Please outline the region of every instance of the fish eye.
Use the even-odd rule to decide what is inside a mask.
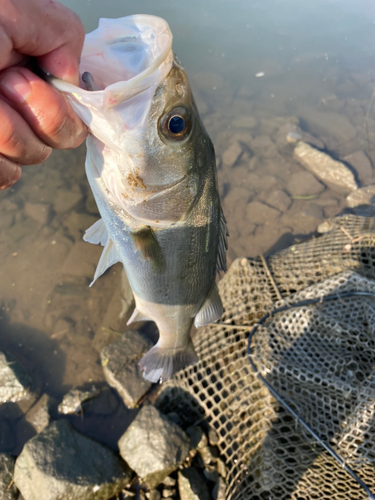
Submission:
[[[191,121],[190,114],[186,108],[180,107],[176,107],[169,112],[163,116],[160,122],[160,127],[161,131],[166,139],[173,141],[180,141],[186,138],[189,134],[191,130]]]

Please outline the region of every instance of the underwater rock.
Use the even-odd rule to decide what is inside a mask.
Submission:
[[[299,110],[300,117],[303,119],[307,126],[307,130],[318,136],[326,136],[330,137],[334,136],[339,142],[347,142],[354,138],[357,134],[356,130],[354,127],[344,115],[333,112],[320,111],[311,106],[302,106]]]
[[[354,190],[358,187],[353,174],[343,163],[335,160],[325,153],[306,143],[301,142],[295,147],[294,154],[297,160],[306,168],[310,170],[319,178],[325,182],[353,190]]]
[[[227,150],[223,153],[222,158],[223,165],[227,167],[232,166],[239,160],[243,153],[243,151],[242,147],[239,142],[234,142],[236,143],[231,144]]]
[[[119,493],[127,484],[131,476],[131,472],[112,451],[75,430],[67,420],[58,420],[26,443],[16,462],[14,474],[14,480],[25,500],[55,500],[59,499],[80,500],[106,499]]]
[[[374,172],[370,161],[366,154],[361,150],[344,157],[344,160],[352,166],[356,172],[361,185],[366,185],[370,184],[374,182]]]
[[[274,190],[268,193],[267,194],[267,201],[269,205],[275,208],[281,212],[285,212],[291,205],[292,201],[291,199],[284,191],[280,190]]]
[[[30,409],[25,415],[25,419],[35,430],[38,433],[44,430],[50,423],[50,415],[51,407],[54,405],[55,401],[52,397],[47,394],[43,394],[39,399]]]
[[[24,208],[26,216],[32,218],[36,221],[42,225],[44,225],[48,223],[50,215],[50,205],[43,203],[34,203],[26,202]]]
[[[246,128],[251,129],[256,127],[258,122],[257,123],[257,119],[252,116],[239,116],[232,121],[232,127],[237,128]]]
[[[0,453],[0,500],[14,500],[17,498],[18,494],[17,488],[15,486],[12,482],[15,460],[10,454]]]
[[[206,485],[203,479],[197,471],[194,468],[190,467],[178,472],[178,482],[180,498],[182,500],[210,500],[210,496]]]
[[[135,408],[140,400],[148,391],[151,387],[152,383],[145,380],[139,367],[138,363],[141,358],[153,345],[150,340],[136,330],[128,330],[119,339],[109,345],[104,347],[101,352],[101,361],[105,377],[109,385],[118,391],[126,406],[131,408]]]
[[[69,211],[84,197],[80,191],[64,190],[60,189],[56,191],[54,199],[54,203],[53,208],[58,213],[64,213]]]
[[[323,185],[310,173],[306,171],[297,172],[292,174],[288,180],[287,187],[288,192],[294,197],[298,197],[311,196],[317,195],[325,189],[324,185]]]
[[[29,397],[29,390],[31,386],[31,380],[21,365],[13,359],[13,357],[0,351],[0,403],[11,402],[16,402]]]
[[[73,388],[63,397],[63,401],[58,405],[58,412],[65,415],[70,414],[76,414],[82,411],[82,403],[98,396],[100,391],[93,385],[87,389],[79,389]]]
[[[278,210],[258,201],[253,201],[248,204],[246,208],[246,222],[250,222],[256,224],[263,224],[275,219],[281,214]]]
[[[118,444],[121,456],[138,475],[143,482],[150,488],[154,488],[162,482],[164,478],[179,467],[185,460],[188,455],[191,445],[190,440],[183,430],[158,411],[154,406],[144,406],[140,411],[129,427],[120,439]]]
[[[356,190],[350,193],[346,198],[347,206],[353,208],[362,205],[375,205],[375,185],[371,185]]]

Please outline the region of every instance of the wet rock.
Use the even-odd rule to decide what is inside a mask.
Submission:
[[[94,385],[85,389],[77,389],[73,388],[63,397],[63,401],[58,405],[58,409],[59,413],[67,415],[68,414],[74,414],[82,412],[82,404],[87,401],[98,396],[100,392]]]
[[[208,441],[207,437],[201,428],[197,426],[192,426],[188,428],[187,428],[186,432],[189,437],[191,441],[192,447],[193,449],[206,447],[208,445]]]
[[[353,167],[357,174],[361,185],[366,185],[370,184],[374,182],[374,172],[371,163],[366,154],[362,151],[358,151],[345,157],[344,156],[344,160],[350,164]]]
[[[53,209],[58,213],[62,213],[70,211],[82,198],[82,194],[80,191],[64,190],[60,189],[55,193]]]
[[[10,454],[0,453],[0,500],[14,500],[18,497],[18,492],[16,486],[12,482],[15,460]]]
[[[223,461],[219,458],[218,458],[216,462],[216,465],[219,475],[225,479],[227,476],[227,469]]]
[[[231,166],[235,164],[240,158],[243,153],[243,150],[241,145],[237,142],[232,144],[231,145],[223,154],[222,157],[222,161],[225,167],[226,166]]]
[[[167,476],[182,464],[188,455],[191,445],[188,437],[183,430],[164,416],[155,408],[151,406],[144,406],[140,411],[127,430],[120,439],[118,443],[120,454],[129,465],[150,488],[154,488]]]
[[[178,482],[180,498],[182,500],[210,500],[210,496],[206,485],[204,481],[199,474],[194,468],[190,467],[178,472]]]
[[[171,413],[167,413],[167,417],[173,422],[182,427],[183,423],[178,413],[174,412],[169,412]]]
[[[0,404],[10,401],[12,402],[16,402],[29,397],[29,392],[31,385],[31,380],[21,365],[15,361],[13,357],[0,351]]]
[[[272,208],[265,204],[258,201],[253,201],[247,205],[246,210],[246,219],[244,223],[250,222],[256,224],[263,224],[271,221],[277,218],[281,214],[277,209]]]
[[[24,207],[25,211],[25,215],[32,218],[42,225],[44,225],[48,223],[50,216],[50,205],[41,203],[31,203],[27,202]]]
[[[131,476],[131,472],[112,451],[75,430],[67,420],[59,420],[51,425],[39,434],[27,442],[16,462],[14,474],[14,479],[25,500],[58,500],[62,499],[77,500],[107,499],[121,491],[127,484]]]
[[[153,345],[149,339],[135,330],[129,330],[122,335],[119,339],[109,345],[104,347],[101,352],[101,361],[105,377],[109,385],[117,390],[126,405],[131,408],[135,408],[140,400],[148,391],[151,387],[152,383],[145,380],[138,365],[139,360]]]
[[[348,207],[356,207],[362,205],[375,205],[375,185],[371,185],[359,189],[354,191],[347,196],[346,200]]]
[[[102,247],[99,245],[93,245],[82,241],[80,241],[74,244],[63,265],[62,270],[63,273],[73,276],[85,276],[91,280],[95,273],[96,267],[100,258]]]
[[[272,190],[267,197],[267,201],[269,205],[273,207],[282,212],[286,211],[290,206],[292,202],[291,198],[283,191],[281,190]]]
[[[294,154],[298,161],[306,168],[310,170],[319,178],[325,182],[353,190],[357,189],[357,184],[351,171],[342,163],[333,159],[327,154],[316,149],[312,145],[301,142],[295,147]]]
[[[8,420],[4,418],[0,418],[0,449],[3,451],[12,452],[16,445],[16,438],[14,430],[14,425],[12,425],[12,419]]]
[[[212,492],[212,496],[213,500],[225,500],[226,498],[225,491],[226,493],[226,484],[224,480],[220,477],[215,485],[215,486]]]
[[[344,115],[332,112],[323,112],[316,109],[313,107],[303,106],[299,110],[301,116],[307,125],[309,131],[318,136],[334,136],[341,142],[348,142],[356,136],[356,130],[346,117]]]
[[[306,197],[310,196],[317,195],[323,191],[324,187],[313,175],[306,171],[305,172],[297,172],[291,175],[288,181],[287,185],[287,189],[290,194],[294,197]]]
[[[50,414],[51,410],[55,403],[55,401],[52,397],[47,394],[43,394],[39,399],[25,415],[25,419],[28,423],[32,425],[36,432],[38,433],[44,430],[50,423]]]
[[[219,443],[219,437],[217,433],[214,429],[210,429],[208,433],[208,440],[210,444],[210,445],[215,446]]]

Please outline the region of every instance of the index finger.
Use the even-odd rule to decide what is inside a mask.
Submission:
[[[55,0],[2,0],[0,14],[0,40],[2,48],[0,52],[0,70],[14,64],[18,64],[22,55],[37,57],[40,65],[46,72],[77,85],[79,80],[78,75],[79,62],[84,40],[85,33],[84,28],[78,16],[72,11]]]

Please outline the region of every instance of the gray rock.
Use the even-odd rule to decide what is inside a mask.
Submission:
[[[14,449],[17,443],[14,426],[10,420],[6,420],[2,418],[0,420],[0,449],[3,451],[12,452]]]
[[[256,224],[263,224],[272,221],[277,218],[281,214],[277,209],[272,208],[265,204],[258,201],[253,201],[248,204],[246,208],[246,219],[243,223],[245,224],[249,222]]]
[[[361,186],[370,184],[374,182],[374,174],[373,169],[371,163],[366,154],[362,151],[358,151],[345,157],[344,156],[344,160],[350,164],[355,170],[358,176]]]
[[[175,496],[176,492],[176,489],[172,488],[164,488],[162,492],[162,497],[165,498],[169,498]]]
[[[15,460],[10,454],[0,453],[0,500],[16,500],[18,493],[16,486],[12,482]]]
[[[15,361],[13,357],[0,351],[0,403],[4,403],[9,401],[16,402],[29,397],[29,392],[31,385],[31,381],[22,366]]]
[[[44,225],[48,223],[50,215],[50,205],[42,203],[31,203],[27,202],[24,207],[25,211],[25,215],[32,218],[42,225]]]
[[[375,205],[375,185],[371,185],[359,189],[354,191],[347,196],[346,200],[348,207],[356,207],[362,205]]]
[[[129,330],[122,335],[119,339],[109,345],[104,347],[101,352],[101,361],[105,377],[109,385],[117,390],[126,405],[131,408],[135,408],[140,400],[148,391],[153,384],[144,379],[140,369],[138,363],[141,358],[152,346],[152,342],[143,335],[135,330]]]
[[[310,170],[319,178],[325,182],[353,190],[357,189],[357,184],[351,171],[342,163],[333,159],[327,154],[316,149],[312,145],[301,142],[295,147],[294,154],[298,161],[306,168]]]
[[[76,431],[67,420],[58,420],[26,443],[16,462],[14,474],[14,479],[25,500],[87,500],[96,499],[105,500],[118,493],[125,487],[131,476],[131,472],[111,450]]]
[[[225,496],[226,490],[226,484],[224,480],[220,477],[216,483],[214,488],[212,492],[212,496],[213,500],[225,500],[226,498],[226,494]]]
[[[210,496],[206,485],[204,481],[199,474],[194,468],[190,467],[178,472],[178,482],[180,498],[182,500],[210,500]]]
[[[47,394],[43,394],[40,398],[25,415],[25,420],[32,425],[37,433],[42,431],[49,425],[50,421],[50,412],[51,408],[55,402],[53,398]]]
[[[80,389],[72,389],[63,397],[63,401],[58,405],[58,409],[59,413],[67,415],[68,414],[73,414],[78,413],[82,411],[82,403],[91,399],[99,395],[100,391],[93,385],[86,390]]]
[[[146,484],[149,488],[153,488],[162,482],[165,477],[178,468],[184,461],[188,455],[191,444],[189,439],[183,430],[163,415],[155,408],[151,406],[144,406],[140,411],[129,427],[120,439],[118,444],[121,456]]]
[[[214,466],[212,466],[208,465],[204,468],[203,473],[207,480],[216,483],[217,479],[218,481],[219,476],[218,472]]]
[[[191,440],[191,444],[193,449],[206,447],[208,445],[208,441],[207,437],[201,428],[197,426],[192,426],[188,428],[187,428],[186,432]]]
[[[287,187],[288,192],[294,197],[301,197],[317,195],[324,190],[324,186],[310,173],[306,171],[297,172],[292,174],[288,180]],[[273,201],[271,198],[271,202]]]

